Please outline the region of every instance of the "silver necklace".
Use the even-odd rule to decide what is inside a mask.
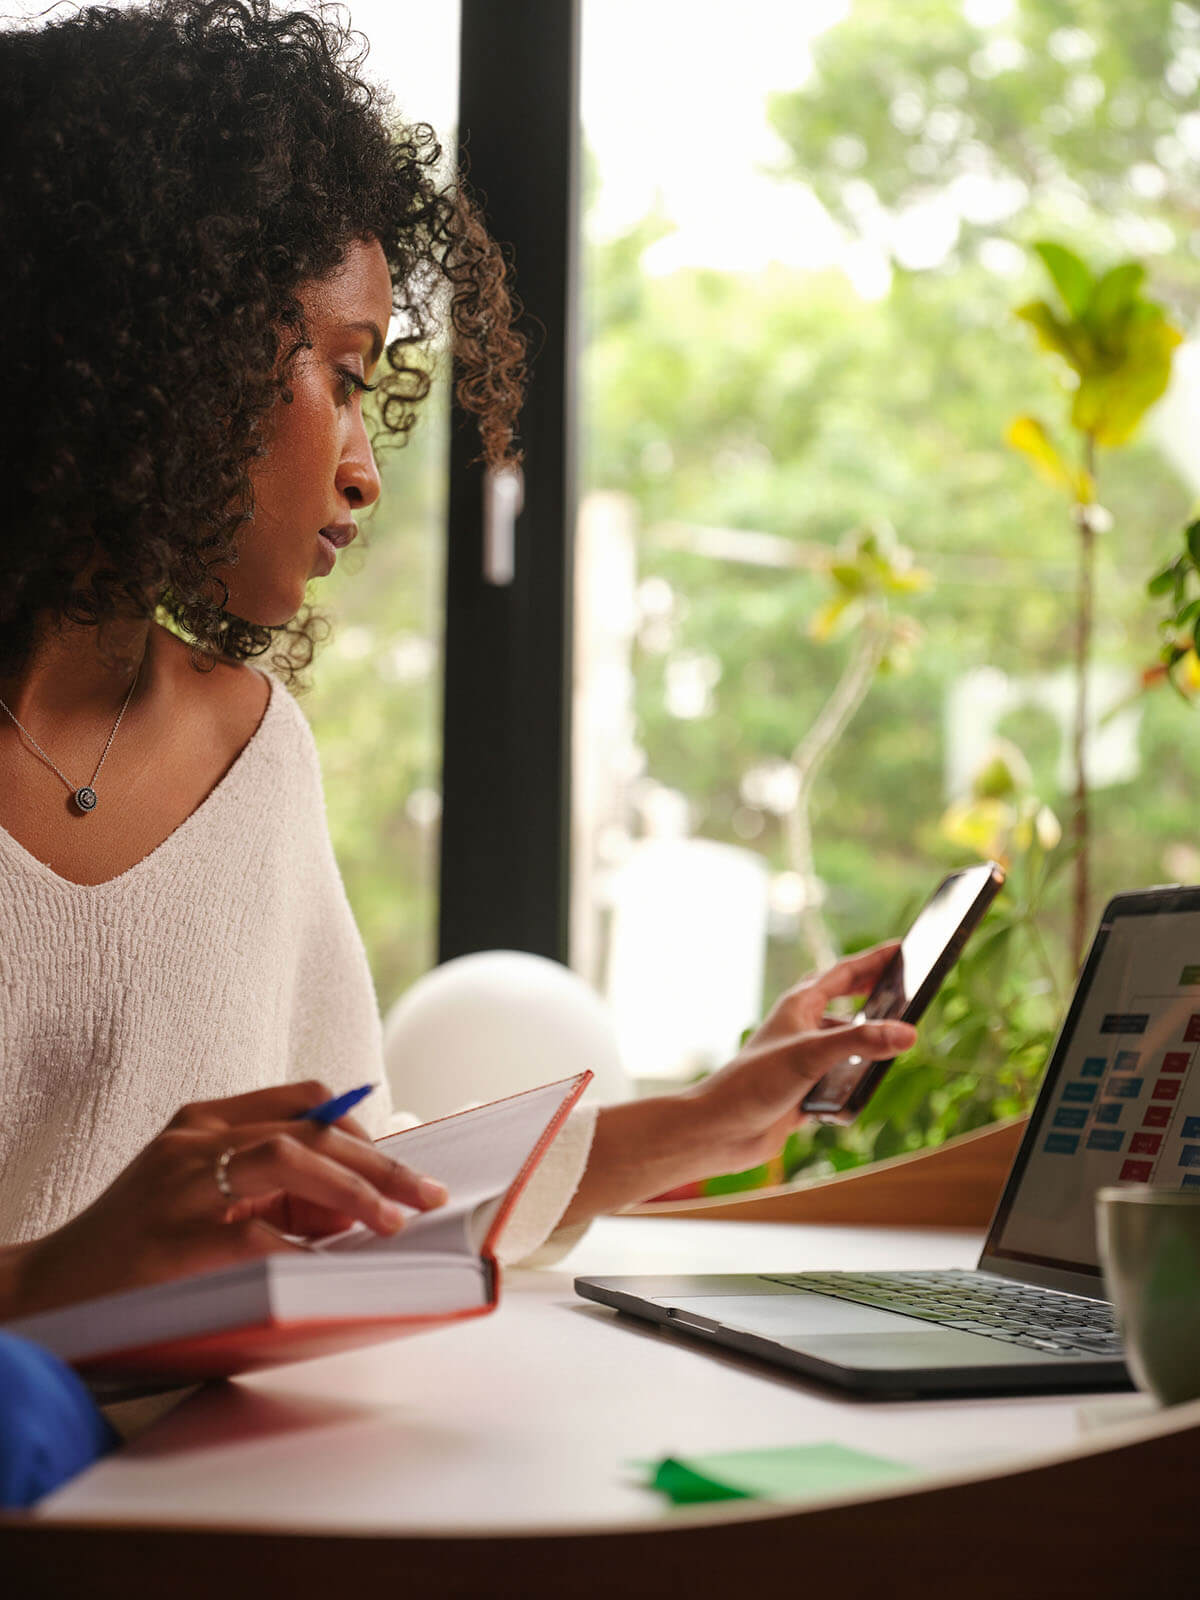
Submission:
[[[96,807],[97,801],[94,784],[137,684],[148,648],[148,641],[147,646],[101,757],[90,783],[78,788],[54,764],[4,702],[0,698],[0,706],[48,764],[67,785],[72,794],[77,808],[82,815],[87,815]]]

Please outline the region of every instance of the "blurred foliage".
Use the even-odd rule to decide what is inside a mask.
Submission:
[[[854,530],[842,539],[830,555],[826,569],[834,593],[817,611],[808,628],[811,636],[821,642],[855,627],[872,607],[887,609],[888,603],[926,591],[931,585],[930,575],[915,565],[912,551],[900,544],[891,525],[885,522]],[[891,619],[879,665],[883,668],[906,665],[917,636],[908,618],[902,615]]]
[[[1137,261],[1124,261],[1097,275],[1079,255],[1057,242],[1037,241],[1034,246],[1057,291],[1059,306],[1038,298],[1020,306],[1015,314],[1034,329],[1039,344],[1050,356],[1069,395],[1069,425],[1076,436],[1076,461],[1060,452],[1041,420],[1024,413],[1006,430],[1008,443],[1029,457],[1042,475],[1066,490],[1081,547],[1074,610],[1075,719],[1072,745],[1075,785],[1072,826],[1075,849],[1071,966],[1078,969],[1091,928],[1091,877],[1090,777],[1084,757],[1087,723],[1086,702],[1092,655],[1096,536],[1112,532],[1112,517],[1097,501],[1100,450],[1127,445],[1140,426],[1148,409],[1166,393],[1175,350],[1183,336],[1167,317],[1162,306],[1142,293],[1146,269]]]
[[[1032,772],[1022,752],[1008,740],[996,740],[974,778],[970,797],[950,804],[942,818],[941,829],[947,839],[972,851],[983,860],[995,860],[1006,866],[1016,857],[1023,858],[1036,846],[1048,854],[1061,842],[1062,828],[1056,815],[1032,790]]]
[[[914,564],[912,552],[900,544],[890,523],[875,523],[848,533],[817,568],[825,572],[834,591],[810,619],[808,635],[819,642],[853,633],[851,652],[815,718],[792,750],[791,766],[795,774],[795,801],[783,814],[788,865],[803,887],[798,926],[805,950],[818,968],[828,966],[836,959],[837,947],[823,913],[824,887],[815,870],[810,799],[820,771],[864,701],[878,672],[907,671],[921,630],[910,616],[892,611],[893,604],[930,588],[930,576]]]
[[[1039,958],[1039,920],[1043,898],[1068,856],[1050,857],[1034,841],[974,935],[922,1021],[917,1046],[896,1062],[857,1121],[848,1128],[811,1125],[791,1136],[784,1160],[785,1176],[814,1176],[921,1149],[1025,1110],[1034,1094],[1062,1015],[1062,997],[1049,962]],[[901,920],[901,926],[919,909],[914,903]]]
[[[1146,673],[1147,682],[1164,676],[1186,702],[1192,703],[1200,692],[1200,520],[1192,519],[1182,531],[1182,551],[1147,583],[1147,593],[1151,598],[1169,597],[1169,615],[1158,624],[1162,640],[1160,652],[1162,671]]]
[[[852,640],[814,641],[807,629],[827,598],[812,570],[716,560],[656,537],[659,525],[688,523],[835,547],[847,528],[889,521],[935,584],[907,602],[923,633],[908,676],[879,678],[822,770],[811,799],[816,871],[829,889],[825,912],[846,950],[894,935],[940,875],[1007,829],[1013,877],[922,1026],[921,1047],[898,1065],[855,1130],[823,1129],[787,1160],[834,1165],[919,1146],[1018,1109],[1031,1097],[1069,981],[1068,847],[1055,844],[1063,731],[1036,705],[1010,712],[995,730],[1022,750],[1031,770],[1025,796],[973,810],[974,838],[947,811],[946,693],[969,670],[989,666],[1020,682],[1055,674],[1069,663],[1077,538],[1055,473],[1030,473],[1005,442],[1011,417],[1049,415],[1062,398],[1054,370],[1030,363],[1026,330],[1010,310],[1039,296],[1037,240],[1067,236],[1106,298],[1141,297],[1142,280],[1125,261],[1138,255],[1171,322],[1190,329],[1200,306],[1200,216],[1192,177],[1200,143],[1200,8],[1187,4],[1019,0],[994,27],[971,24],[958,0],[857,0],[850,15],[813,40],[814,71],[800,89],[771,97],[771,119],[786,148],[780,180],[809,186],[861,252],[885,258],[891,287],[864,299],[841,272],[771,265],[757,272],[645,269],[643,260],[670,227],[662,207],[618,238],[592,242],[586,261],[585,486],[631,493],[640,517],[639,575],[668,585],[671,610],[643,632],[635,656],[637,735],[648,778],[686,794],[696,833],[758,850],[777,872],[786,866],[785,818],[746,805],[740,781],[757,764],[786,761],[843,670]],[[1194,824],[1200,743],[1177,696],[1139,696],[1138,777],[1102,788],[1092,797],[1096,898],[1168,877],[1200,879]],[[1173,554],[1167,530],[1182,523],[1192,497],[1144,429],[1105,464],[1105,505],[1124,536],[1097,544],[1096,662],[1126,670],[1135,694],[1156,629],[1145,577]],[[711,659],[711,711],[689,719],[673,714],[666,691],[671,660],[687,655]],[[805,970],[794,918],[776,917],[768,950],[768,998]],[[945,250],[918,262],[919,222],[949,234]],[[1055,449],[1045,425],[1025,453]]]
[[[743,832],[742,774],[764,759],[785,760],[830,693],[849,643],[812,641],[806,627],[824,599],[813,573],[721,562],[656,542],[654,524],[672,518],[836,545],[846,528],[870,519],[892,520],[937,586],[908,602],[924,638],[907,677],[880,678],[824,769],[812,800],[817,863],[844,946],[893,932],[902,906],[961,858],[936,829],[945,801],[943,707],[947,688],[967,669],[989,665],[1018,677],[1056,671],[1069,649],[1066,602],[1074,579],[1073,533],[1054,488],[1028,472],[1004,444],[1005,425],[1039,383],[1009,312],[1011,288],[977,267],[897,279],[887,300],[864,304],[840,275],[775,268],[750,278],[692,270],[631,282],[621,300],[643,304],[637,323],[593,324],[585,378],[589,423],[585,464],[589,486],[627,489],[642,513],[639,575],[664,579],[674,597],[666,631],[640,644],[635,657],[638,738],[649,775],[689,796],[696,832],[758,849],[779,867],[785,858],[782,823],[764,812],[756,835]],[[1106,892],[1161,878],[1163,847],[1192,838],[1191,794],[1200,775],[1200,748],[1162,698],[1143,707],[1140,755],[1154,781],[1108,788],[1096,796],[1099,883]],[[1143,582],[1189,499],[1152,445],[1140,437],[1112,463],[1105,498],[1129,533],[1122,550],[1099,550],[1098,650],[1105,660],[1140,668],[1155,626]],[[687,720],[672,715],[664,688],[673,655],[710,653],[720,666],[710,716]],[[1054,794],[1059,746],[1042,713],[1014,712],[1002,728],[1029,754],[1039,793]],[[800,975],[786,932],[772,942],[768,988],[774,991]],[[598,248],[591,259],[598,279],[625,265]],[[1046,914],[1061,927],[1064,909],[1053,897]]]
[[[1200,81],[1200,8],[1186,0],[1085,0],[1017,0],[990,23],[971,21],[969,7],[952,0],[855,0],[852,14],[814,42],[815,74],[800,90],[771,97],[771,118],[789,153],[780,170],[811,186],[826,208],[850,233],[863,239],[893,241],[893,258],[902,266],[904,233],[894,223],[948,195],[958,219],[951,266],[988,258],[990,242],[1001,236],[1023,242],[1065,231],[1086,256],[1156,254],[1155,280],[1189,322],[1200,301],[1200,262],[1189,242],[1198,222],[1194,185],[1196,92]]]
[[[848,1127],[811,1123],[790,1136],[779,1160],[740,1173],[709,1179],[695,1186],[697,1194],[727,1193],[799,1177],[818,1177],[926,1148],[1025,1110],[1035,1092],[1068,998],[1041,932],[1045,897],[1071,856],[1058,846],[1062,832],[1052,811],[1029,787],[1029,772],[1018,749],[999,740],[975,777],[969,800],[947,811],[942,820],[945,832],[975,846],[980,859],[995,858],[1006,868],[1006,882],[923,1018],[916,1047],[896,1061],[855,1123]],[[923,895],[903,908],[895,926],[907,927],[919,909]]]
[[[770,107],[784,146],[780,183],[809,185],[858,248],[885,256],[893,272],[887,294],[865,300],[840,270],[646,271],[644,258],[671,229],[662,207],[618,237],[590,244],[585,259],[582,486],[632,494],[642,530],[638,576],[668,585],[671,611],[635,650],[637,736],[649,778],[687,794],[696,833],[759,850],[776,871],[787,865],[784,818],[745,804],[740,780],[757,763],[787,760],[841,673],[853,641],[808,636],[829,587],[818,571],[721,561],[667,545],[653,530],[673,519],[835,548],[847,529],[890,522],[935,583],[904,601],[923,631],[908,674],[881,676],[823,768],[811,798],[817,869],[829,892],[825,910],[846,950],[894,935],[939,877],[978,846],[946,831],[944,699],[963,672],[988,665],[1017,678],[1055,672],[1067,658],[1076,549],[1060,486],[1026,469],[1003,437],[1013,415],[1047,415],[1062,398],[1051,371],[1035,366],[1011,305],[1040,293],[1028,248],[1051,233],[1104,270],[1136,255],[1176,324],[1191,329],[1200,305],[1200,215],[1193,176],[1200,151],[1200,7],[1182,2],[1019,0],[993,28],[969,23],[960,0],[857,0],[848,16],[813,41],[813,75]],[[368,521],[368,562],[352,549],[313,596],[338,622],[306,704],[321,748],[334,844],[385,1009],[434,960],[445,408],[440,398],[404,450],[384,456],[386,495]],[[920,1049],[899,1061],[862,1124],[787,1158],[836,1165],[938,1139],[1016,1108],[1031,1093],[1055,1016],[1051,974],[1066,987],[1065,846],[1050,851],[1012,800],[1013,877],[923,1025]],[[1098,893],[1200,874],[1194,824],[1200,749],[1190,708],[1176,695],[1141,700],[1140,776],[1094,795]],[[1146,574],[1173,561],[1192,498],[1143,431],[1106,468],[1104,499],[1124,538],[1099,547],[1096,658],[1139,675],[1152,648],[1162,596],[1146,596]],[[999,728],[1029,759],[1028,793],[1058,811],[1059,728],[1035,708],[1012,712]],[[710,715],[673,715],[664,689],[670,661],[685,654],[710,656],[718,668]],[[764,1001],[806,969],[793,921],[772,924]],[[940,258],[917,264],[912,225],[946,207],[952,243]],[[625,109],[654,152],[670,84],[661,103]],[[726,190],[713,197],[735,230],[757,221]]]
[[[1120,262],[1097,277],[1079,255],[1057,243],[1041,240],[1033,246],[1053,280],[1062,303],[1061,308],[1039,299],[1020,306],[1015,314],[1035,330],[1040,347],[1062,364],[1064,384],[1070,395],[1069,424],[1082,440],[1110,449],[1129,442],[1151,405],[1163,395],[1169,382],[1173,352],[1183,337],[1159,304],[1140,293],[1146,270],[1139,261]],[[1034,463],[1070,492],[1074,501],[1087,505],[1095,499],[1091,472],[1063,460],[1040,423],[1026,415],[1010,428],[1009,443],[1026,450],[1029,437],[1035,439]]]
[[[969,799],[948,809],[941,820],[944,834],[1003,864],[1007,874],[1004,886],[948,976],[922,1022],[917,1045],[893,1066],[855,1124],[848,1128],[809,1127],[792,1136],[784,1158],[785,1173],[835,1171],[924,1148],[1024,1110],[1034,1093],[1065,1007],[1066,995],[1041,929],[1045,896],[1071,855],[1060,847],[1061,829],[1053,812],[1029,787],[1031,776],[1019,749],[999,740],[976,774]],[[907,926],[920,907],[916,902],[905,908],[896,926]]]

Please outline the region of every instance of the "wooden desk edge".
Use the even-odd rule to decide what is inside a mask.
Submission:
[[[990,1221],[1028,1122],[1022,1115],[957,1137],[929,1150],[907,1153],[836,1176],[733,1194],[647,1204],[626,1209],[621,1215],[748,1221],[768,1221],[984,1229]]]
[[[355,1584],[397,1582],[452,1600],[483,1595],[625,1597],[723,1593],[747,1575],[837,1582],[842,1596],[878,1593],[882,1578],[894,1600],[942,1593],[949,1573],[978,1600],[1010,1600],[1016,1577],[1034,1578],[1036,1593],[1113,1593],[1145,1578],[1150,1560],[1159,1593],[1174,1579],[1191,1587],[1195,1562],[1194,1459],[1200,1439],[1200,1401],[1086,1435],[1071,1448],[893,1486],[885,1492],[795,1506],[739,1501],[685,1509],[663,1524],[626,1524],[599,1529],[479,1530],[457,1535],[398,1533],[383,1529],[336,1533],[187,1524],[50,1521],[31,1516],[0,1517],[0,1570],[19,1581],[20,1600],[72,1593],[84,1583],[92,1600],[126,1600],[129,1594],[169,1592],[174,1600],[288,1592],[290,1600],[339,1592],[351,1561]]]

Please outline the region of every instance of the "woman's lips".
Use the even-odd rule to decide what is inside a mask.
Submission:
[[[338,550],[348,545],[357,535],[357,529],[352,521],[328,526],[318,532],[318,545],[322,555],[324,564],[324,571],[322,575],[327,576],[333,571],[336,564]]]

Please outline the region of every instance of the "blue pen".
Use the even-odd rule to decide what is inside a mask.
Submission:
[[[374,1084],[367,1084],[348,1091],[296,1115],[292,1120],[307,1120],[327,1126],[334,1123],[346,1115],[376,1087]]]

